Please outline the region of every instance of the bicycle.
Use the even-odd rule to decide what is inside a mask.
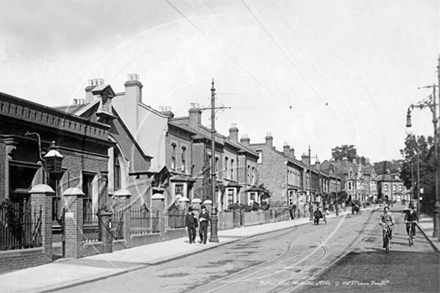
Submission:
[[[405,223],[408,225],[409,224],[408,234],[409,236],[408,240],[410,248],[414,243],[414,233],[413,229],[415,228],[413,224],[417,223],[414,221],[406,221]]]
[[[390,225],[385,225],[385,226],[383,230],[383,245],[387,254],[388,252],[389,254],[390,248],[391,230],[389,226]]]

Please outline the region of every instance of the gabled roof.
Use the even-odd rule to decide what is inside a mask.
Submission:
[[[99,104],[99,100],[96,100],[91,103],[88,103],[79,105],[83,107],[76,107],[62,106],[59,108],[65,108],[71,111],[70,115],[71,114],[80,117],[86,118],[90,118],[90,116],[85,116],[85,115],[89,110],[93,110],[93,108]],[[114,108],[112,108],[113,115],[114,115],[116,119],[117,119],[128,135],[133,144],[139,151],[142,156],[146,158],[154,158],[151,156],[147,155],[145,150],[139,145],[137,141],[126,126],[122,119],[119,116]],[[104,87],[104,89],[110,86],[108,85]],[[109,135],[111,135],[110,132]]]

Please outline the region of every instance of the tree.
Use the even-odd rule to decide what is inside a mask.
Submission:
[[[435,182],[436,170],[435,161],[434,142],[432,137],[425,138],[423,135],[416,138],[413,136],[408,136],[405,140],[405,148],[400,151],[404,159],[399,177],[403,180],[405,187],[410,188],[414,187],[415,189],[422,188],[424,189],[424,196],[428,202],[435,200]],[[417,166],[419,170],[420,181],[417,187]]]
[[[271,191],[265,187],[263,183],[258,186],[258,187],[261,191],[260,192],[260,198],[261,200],[265,200],[271,197]]]
[[[338,146],[332,149],[332,156],[336,161],[341,160],[345,157],[350,161],[353,161],[353,159],[358,157],[356,151],[356,149],[354,145],[340,145],[342,146]]]

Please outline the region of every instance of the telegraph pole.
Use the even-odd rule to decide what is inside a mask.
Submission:
[[[217,216],[216,183],[216,176],[215,143],[215,135],[216,131],[215,126],[215,96],[214,79],[212,79],[211,98],[211,181],[212,193],[211,191],[212,196],[213,204],[211,212],[211,235],[210,242],[219,242],[217,230],[218,217]]]
[[[310,199],[312,203],[312,185],[311,178],[312,180],[311,167],[311,150],[309,145],[308,152],[308,159],[309,175],[309,183],[310,195]]]
[[[439,228],[440,220],[440,216],[439,212],[440,206],[439,183],[440,177],[440,166],[439,168],[440,161],[438,155],[438,140],[437,117],[435,117],[435,135],[434,139],[435,143],[436,159],[435,158],[436,166],[436,199],[435,204],[434,215],[436,218],[434,219],[434,234],[437,233],[438,241],[440,241],[440,226]],[[438,93],[439,103],[440,105],[440,56],[439,56],[437,69],[438,73],[438,83],[439,89]],[[435,106],[436,108],[435,103],[436,98],[434,93],[433,97],[434,103],[434,108]],[[434,116],[436,112],[436,109],[434,109]],[[435,86],[434,88],[434,92],[435,92]],[[436,226],[435,224],[436,222],[437,224]],[[440,109],[439,112],[440,114]]]
[[[215,125],[215,118],[216,110],[223,109],[230,109],[230,107],[215,107],[215,97],[216,95],[214,85],[214,79],[212,79],[211,96],[211,103],[210,107],[200,109],[203,110],[211,110],[211,131],[210,129],[211,137],[211,166],[210,170],[211,180],[212,205],[211,216],[211,229],[210,242],[219,242],[218,235],[218,229],[217,225],[218,221],[217,213],[218,211],[217,207],[216,184],[216,170],[215,147],[215,136],[216,132]]]

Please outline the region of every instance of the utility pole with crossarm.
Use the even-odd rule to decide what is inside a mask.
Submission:
[[[217,110],[225,109],[229,109],[232,107],[223,107],[225,106],[217,107],[215,105],[215,94],[216,96],[214,85],[214,79],[212,79],[211,96],[211,105],[206,108],[201,108],[201,110],[211,110],[211,169],[210,167],[211,172],[211,176],[212,200],[213,202],[211,214],[211,233],[209,242],[219,242],[218,235],[217,231],[218,231],[217,225],[218,221],[217,213],[218,211],[217,207],[216,186],[216,172],[215,145],[215,135],[216,131],[215,126],[215,116]]]

